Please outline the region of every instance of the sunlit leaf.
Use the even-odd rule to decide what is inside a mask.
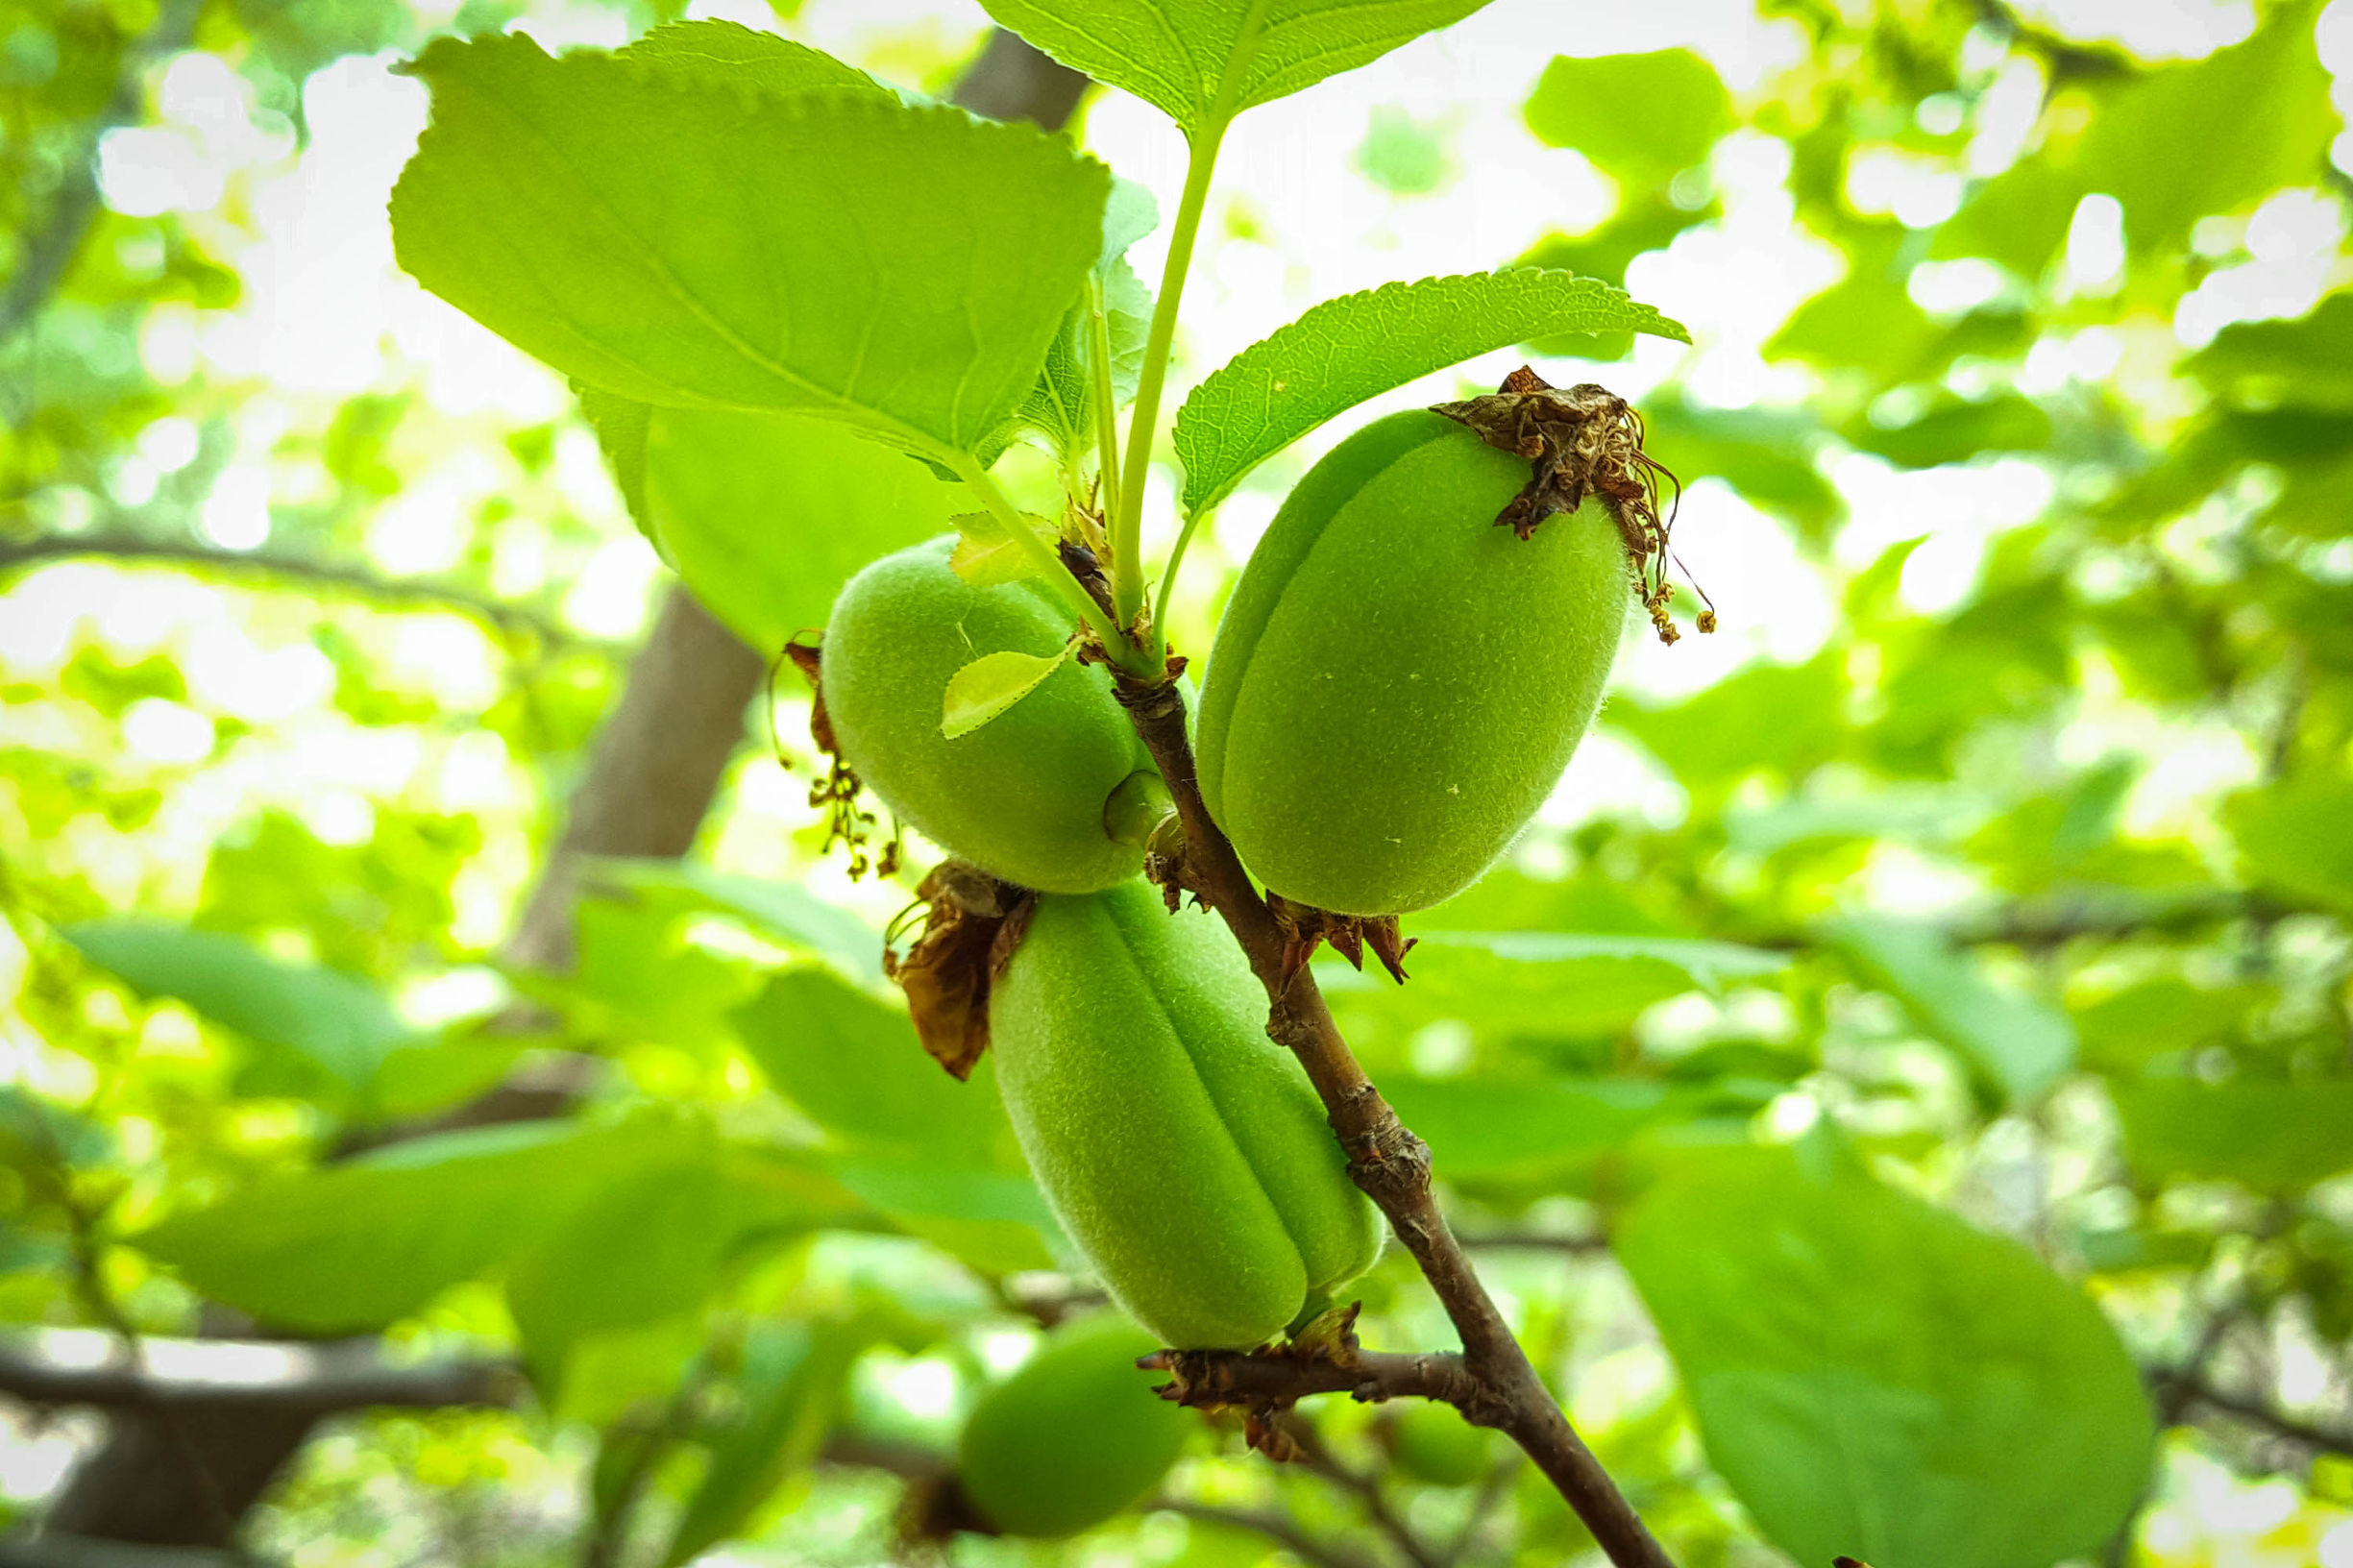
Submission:
[[[2236,842],[2264,883],[2339,910],[2353,912],[2353,778],[2313,773],[2238,796],[2231,800],[2224,814]]]
[[[1239,354],[1198,384],[1178,413],[1172,444],[1186,470],[1183,507],[1194,515],[1216,505],[1252,468],[1335,416],[1366,400],[1463,359],[1539,336],[1571,331],[1637,331],[1688,343],[1685,329],[1605,283],[1555,271],[1519,269],[1391,284],[1325,302]]]
[[[1687,49],[1676,48],[1648,53],[1581,58],[1562,55],[1550,61],[1525,110],[1528,127],[1549,145],[1576,149],[1605,169],[1636,185],[1657,182],[1703,160],[1714,142],[1733,127],[1729,97],[1715,70],[1704,59]]]
[[[583,382],[647,404],[818,413],[935,455],[977,451],[1018,405],[1101,243],[1108,172],[1031,127],[990,124],[946,108],[909,108],[868,87],[779,93],[587,52],[552,60],[520,35],[433,43],[411,68],[433,88],[434,119],[392,196],[396,251],[405,270],[494,331]]]
[[[2126,1155],[2135,1169],[2149,1177],[2232,1180],[2264,1192],[2291,1194],[2353,1167],[2353,1081],[2302,1084],[2237,1079],[2216,1084],[2153,1078],[2110,1085],[2123,1127]]]
[[[1014,650],[1001,650],[985,655],[958,669],[947,682],[943,699],[942,733],[950,740],[968,734],[1006,712],[1060,668],[1069,656],[1068,650],[1048,657]]]
[[[1169,115],[1189,135],[1249,108],[1296,92],[1333,74],[1368,63],[1421,34],[1443,28],[1480,9],[1486,0],[983,0],[993,19],[1060,61],[1098,81],[1131,91]]]

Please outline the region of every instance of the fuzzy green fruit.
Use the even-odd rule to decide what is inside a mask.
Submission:
[[[1546,522],[1526,541],[1493,520],[1529,479],[1530,466],[1438,414],[1414,409],[1376,421],[1333,449],[1294,488],[1250,558],[1222,617],[1203,690],[1196,747],[1204,800],[1249,868],[1276,894],[1343,915],[1385,916],[1425,908],[1467,887],[1504,851],[1554,788],[1596,712],[1628,613],[1630,560],[1617,527],[1598,501]]]
[[[1136,1369],[1135,1360],[1158,1347],[1152,1337],[1114,1312],[1058,1329],[1029,1360],[981,1398],[964,1427],[959,1445],[959,1483],[965,1497],[993,1527],[1012,1536],[1059,1537],[1090,1529],[1140,1502],[1155,1488],[1177,1458],[1196,1418],[1154,1394],[1155,1377]]]
[[[1069,1237],[1086,1252],[1114,1298],[1166,1347],[1250,1348],[1285,1331],[1311,1299],[1355,1278],[1375,1257],[1381,1240],[1372,1207],[1354,1186],[1317,1099],[1293,1057],[1266,1038],[1264,996],[1222,925],[1202,916],[1169,916],[1155,890],[1140,881],[1086,897],[1042,897],[1021,944],[991,993],[991,1031],[1000,1090],[1032,1171]]]
[[[1453,1406],[1432,1402],[1410,1402],[1402,1407],[1387,1436],[1396,1468],[1410,1479],[1434,1485],[1462,1486],[1482,1479],[1489,1470],[1490,1433],[1468,1423]]]
[[[852,576],[835,601],[822,640],[820,684],[841,756],[897,817],[950,852],[1003,879],[1042,891],[1083,894],[1136,876],[1141,868],[1141,847],[1113,840],[1105,826],[1106,802],[1128,776],[1153,764],[1101,674],[1067,662],[1007,711],[972,732],[949,740],[941,730],[944,692],[955,672],[985,654],[1008,650],[1051,657],[1062,651],[1074,625],[1061,601],[1040,581],[974,587],[949,569],[953,536],[943,536],[882,557]]]

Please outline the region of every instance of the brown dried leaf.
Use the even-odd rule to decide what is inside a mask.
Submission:
[[[914,1025],[925,1051],[955,1078],[966,1081],[989,1043],[989,1000],[991,989],[1017,947],[1035,906],[1035,894],[994,878],[965,863],[950,860],[934,869],[918,888],[923,910],[921,934],[904,958],[887,944],[884,959],[885,971],[906,993]]]

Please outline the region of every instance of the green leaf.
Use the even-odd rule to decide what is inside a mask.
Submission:
[[[679,1568],[718,1543],[739,1533],[760,1505],[790,1476],[813,1460],[846,1393],[851,1373],[860,1355],[879,1336],[873,1327],[862,1319],[823,1321],[814,1325],[762,1323],[746,1336],[740,1374],[733,1380],[741,1404],[735,1419],[711,1438],[712,1461],[681,1514],[662,1561],[669,1568]]]
[[[2295,321],[2238,322],[2224,328],[2207,347],[2190,357],[2183,367],[2236,404],[2262,409],[2290,405],[2353,413],[2353,293],[2340,292],[2326,296],[2311,313]]]
[[[1483,1076],[1466,1079],[1398,1079],[1382,1087],[1403,1123],[1430,1145],[1437,1176],[1448,1181],[1505,1177],[1536,1182],[1563,1174],[1622,1144],[1682,1105],[1663,1084],[1617,1079],[1512,1081]]]
[[[1843,711],[1850,684],[1841,655],[1833,649],[1801,666],[1753,663],[1679,703],[1653,705],[1629,698],[1614,699],[1605,711],[1605,722],[1635,738],[1687,786],[1700,791],[1725,790],[1753,770],[1768,769],[1796,778],[1836,750],[1844,734]]]
[[[949,566],[961,579],[976,586],[992,586],[1025,580],[1042,573],[1035,556],[1018,542],[993,514],[984,511],[959,514],[951,520],[960,536],[950,555]],[[1023,520],[1049,549],[1055,548],[1055,529],[1045,519],[1024,513]]]
[[[1420,942],[1407,961],[1413,980],[1404,989],[1343,968],[1320,966],[1316,973],[1354,1027],[1360,1019],[1368,1029],[1399,1030],[1440,1019],[1459,1020],[1481,1029],[1561,1037],[1605,1033],[1624,1027],[1646,1008],[1668,997],[1776,973],[1788,964],[1784,956],[1721,943],[1616,934],[1430,931],[1416,933]]]
[[[660,26],[619,51],[617,56],[693,77],[700,83],[784,93],[822,88],[861,89],[881,96],[890,91],[868,75],[817,49],[725,20],[702,20]]]
[[[2123,1131],[2126,1157],[2135,1169],[2149,1178],[2227,1179],[2267,1193],[2292,1194],[2353,1167],[2353,1081],[2300,1084],[2236,1079],[2217,1084],[2155,1078],[2111,1084]]]
[[[2176,976],[2158,976],[2108,995],[2072,1011],[2086,1065],[2117,1072],[2138,1072],[2151,1058],[2212,1044],[2236,1041],[2252,1011],[2267,998],[2264,990],[2247,985],[2206,990]]]
[[[1989,451],[2040,451],[2051,445],[2052,427],[2049,415],[2029,399],[2014,394],[2003,394],[1974,402],[1952,396],[1942,397],[1918,416],[1890,427],[1863,421],[1851,422],[1843,432],[1851,445],[1908,468],[1925,468],[1963,461]]]
[[[1888,917],[1857,915],[1830,923],[1825,934],[1869,982],[1899,999],[1924,1033],[1953,1050],[1982,1082],[2012,1104],[2034,1100],[2073,1066],[2076,1040],[2068,1017],[2041,999],[1995,986],[1971,954],[1955,948],[1931,926]]]
[[[1443,28],[1480,9],[1486,0],[983,0],[992,17],[1056,60],[1100,82],[1128,90],[1167,113],[1189,137],[1248,109],[1301,90],[1327,77],[1368,63],[1420,35]]]
[[[596,434],[628,515],[641,530],[660,548],[646,492],[648,439],[653,411],[650,405],[595,388],[575,379],[571,383],[584,416]]]
[[[1614,1246],[1651,1311],[1680,1374],[1711,1462],[1774,1543],[1798,1562],[1826,1563],[1835,1555],[1937,1568],[2023,1568],[2094,1553],[2128,1514],[2151,1461],[2154,1429],[2136,1367],[2092,1303],[2015,1243],[1991,1237],[1844,1164],[1827,1171],[1818,1150],[1734,1150],[1689,1161],[1634,1203],[1616,1231]]]
[[[851,978],[880,983],[882,934],[852,913],[817,897],[798,885],[722,872],[699,861],[665,859],[600,857],[583,866],[584,880],[591,889],[623,891],[642,904],[659,902],[669,915],[707,911],[732,917],[772,941],[825,959]]]
[[[272,1324],[324,1334],[381,1328],[418,1310],[444,1289],[527,1252],[608,1185],[677,1152],[687,1135],[672,1125],[645,1124],[588,1130],[561,1123],[471,1130],[414,1139],[347,1164],[257,1186],[208,1208],[181,1213],[130,1238],[132,1244],[178,1269],[193,1287]]]
[[[1035,1183],[1026,1175],[900,1154],[886,1160],[866,1153],[830,1159],[825,1166],[840,1183],[908,1234],[927,1239],[988,1275],[1068,1266],[1075,1256]]]
[[[1237,355],[1195,387],[1177,415],[1172,444],[1187,472],[1183,503],[1188,515],[1198,515],[1220,502],[1252,468],[1333,417],[1374,396],[1480,354],[1558,332],[1630,330],[1688,342],[1686,330],[1608,284],[1556,271],[1517,269],[1389,284],[1325,302]]]
[[[954,739],[968,734],[1006,712],[1048,677],[1071,655],[1067,648],[1051,657],[1012,650],[993,651],[962,667],[950,677],[944,694],[942,730],[946,739]]]
[[[611,1176],[515,1265],[507,1280],[506,1296],[542,1391],[557,1388],[571,1346],[589,1334],[645,1324],[700,1305],[719,1286],[723,1269],[746,1247],[856,1215],[864,1209],[827,1177],[701,1139],[666,1160],[643,1164]]]
[[[269,1051],[289,1055],[330,1079],[353,1099],[364,1099],[390,1052],[420,1040],[373,983],[341,970],[277,960],[239,938],[147,918],[122,918],[65,926],[60,933],[93,964],[111,972],[142,996],[172,998]]]
[[[798,416],[696,409],[653,408],[646,437],[645,486],[651,538],[701,603],[755,650],[772,656],[798,632],[821,628],[840,587],[870,559],[944,531],[956,506],[970,504],[962,487],[943,483],[920,465],[833,422]]]
[[[1986,255],[2030,280],[2039,276],[2066,235],[2079,200],[2093,192],[2114,196],[2123,207],[2126,242],[2137,255],[2179,249],[2200,216],[2239,210],[2281,187],[2317,184],[2325,178],[2329,144],[2340,123],[2329,100],[2329,77],[2314,50],[2315,4],[2299,3],[2279,6],[2250,38],[2197,60],[2136,75],[2096,99],[2090,126],[2071,143],[2062,137],[2049,150],[2016,164],[1981,187],[1935,237],[1932,256]]]
[[[2077,190],[2112,194],[2123,205],[2126,240],[2137,254],[2170,249],[2186,241],[2198,217],[2237,210],[2281,187],[2318,184],[2327,174],[2330,142],[2341,123],[2330,103],[2330,75],[2316,57],[2314,37],[2316,4],[2293,3],[2277,7],[2251,37],[2197,61],[2154,71],[2125,86],[2100,108],[2067,169]]]
[[[1524,111],[1529,128],[1550,146],[1577,149],[1613,175],[1632,184],[1654,184],[1703,159],[1717,139],[1734,128],[1728,93],[1711,64],[1689,49],[1676,48],[1648,53],[1588,58],[1556,57],[1547,67]]]
[[[628,58],[578,53],[552,61],[526,37],[432,43],[410,68],[432,87],[434,119],[391,198],[398,258],[426,286],[522,348],[581,381],[645,404],[819,413],[934,457],[974,452],[1008,421],[1035,380],[1048,342],[1101,248],[1108,171],[1032,127],[988,124],[950,108],[910,108],[871,89],[777,93]]]
[[[1022,421],[1047,435],[1058,453],[1093,450],[1095,444],[1093,328],[1091,310],[1084,300],[1069,312],[1050,345],[1043,371],[1019,413]],[[1101,268],[1115,403],[1123,404],[1132,399],[1140,378],[1154,303],[1151,293],[1125,261],[1115,257]]]
[[[2353,913],[2353,777],[2311,773],[2232,797],[2223,813],[2233,835],[2262,883],[2340,911]]]
[[[756,999],[734,1012],[730,1020],[751,1057],[777,1090],[846,1147],[920,1150],[950,1163],[986,1166],[998,1163],[1011,1132],[993,1084],[990,1058],[983,1056],[970,1082],[957,1082],[923,1052],[904,1009],[891,1005],[825,971],[797,968],[774,976]]]

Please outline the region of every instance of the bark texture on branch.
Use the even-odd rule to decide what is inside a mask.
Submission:
[[[1198,785],[1181,693],[1172,681],[1140,682],[1114,673],[1115,688],[1172,793],[1187,842],[1180,880],[1228,923],[1270,1001],[1268,1034],[1298,1058],[1323,1103],[1357,1183],[1379,1206],[1447,1311],[1461,1342],[1462,1385],[1439,1394],[1474,1424],[1501,1429],[1522,1447],[1571,1506],[1617,1568],[1671,1568],[1671,1561],[1574,1429],[1535,1372],[1442,1216],[1432,1189],[1430,1151],[1402,1122],[1364,1073],[1338,1030],[1309,969],[1286,975],[1284,934],[1222,832],[1210,818]],[[1267,1375],[1238,1362],[1281,1364],[1300,1394],[1357,1387],[1329,1382],[1370,1355],[1358,1351],[1328,1369],[1318,1363],[1335,1358],[1211,1357],[1191,1364],[1233,1380]],[[1441,1358],[1403,1358],[1409,1362],[1441,1361]]]

